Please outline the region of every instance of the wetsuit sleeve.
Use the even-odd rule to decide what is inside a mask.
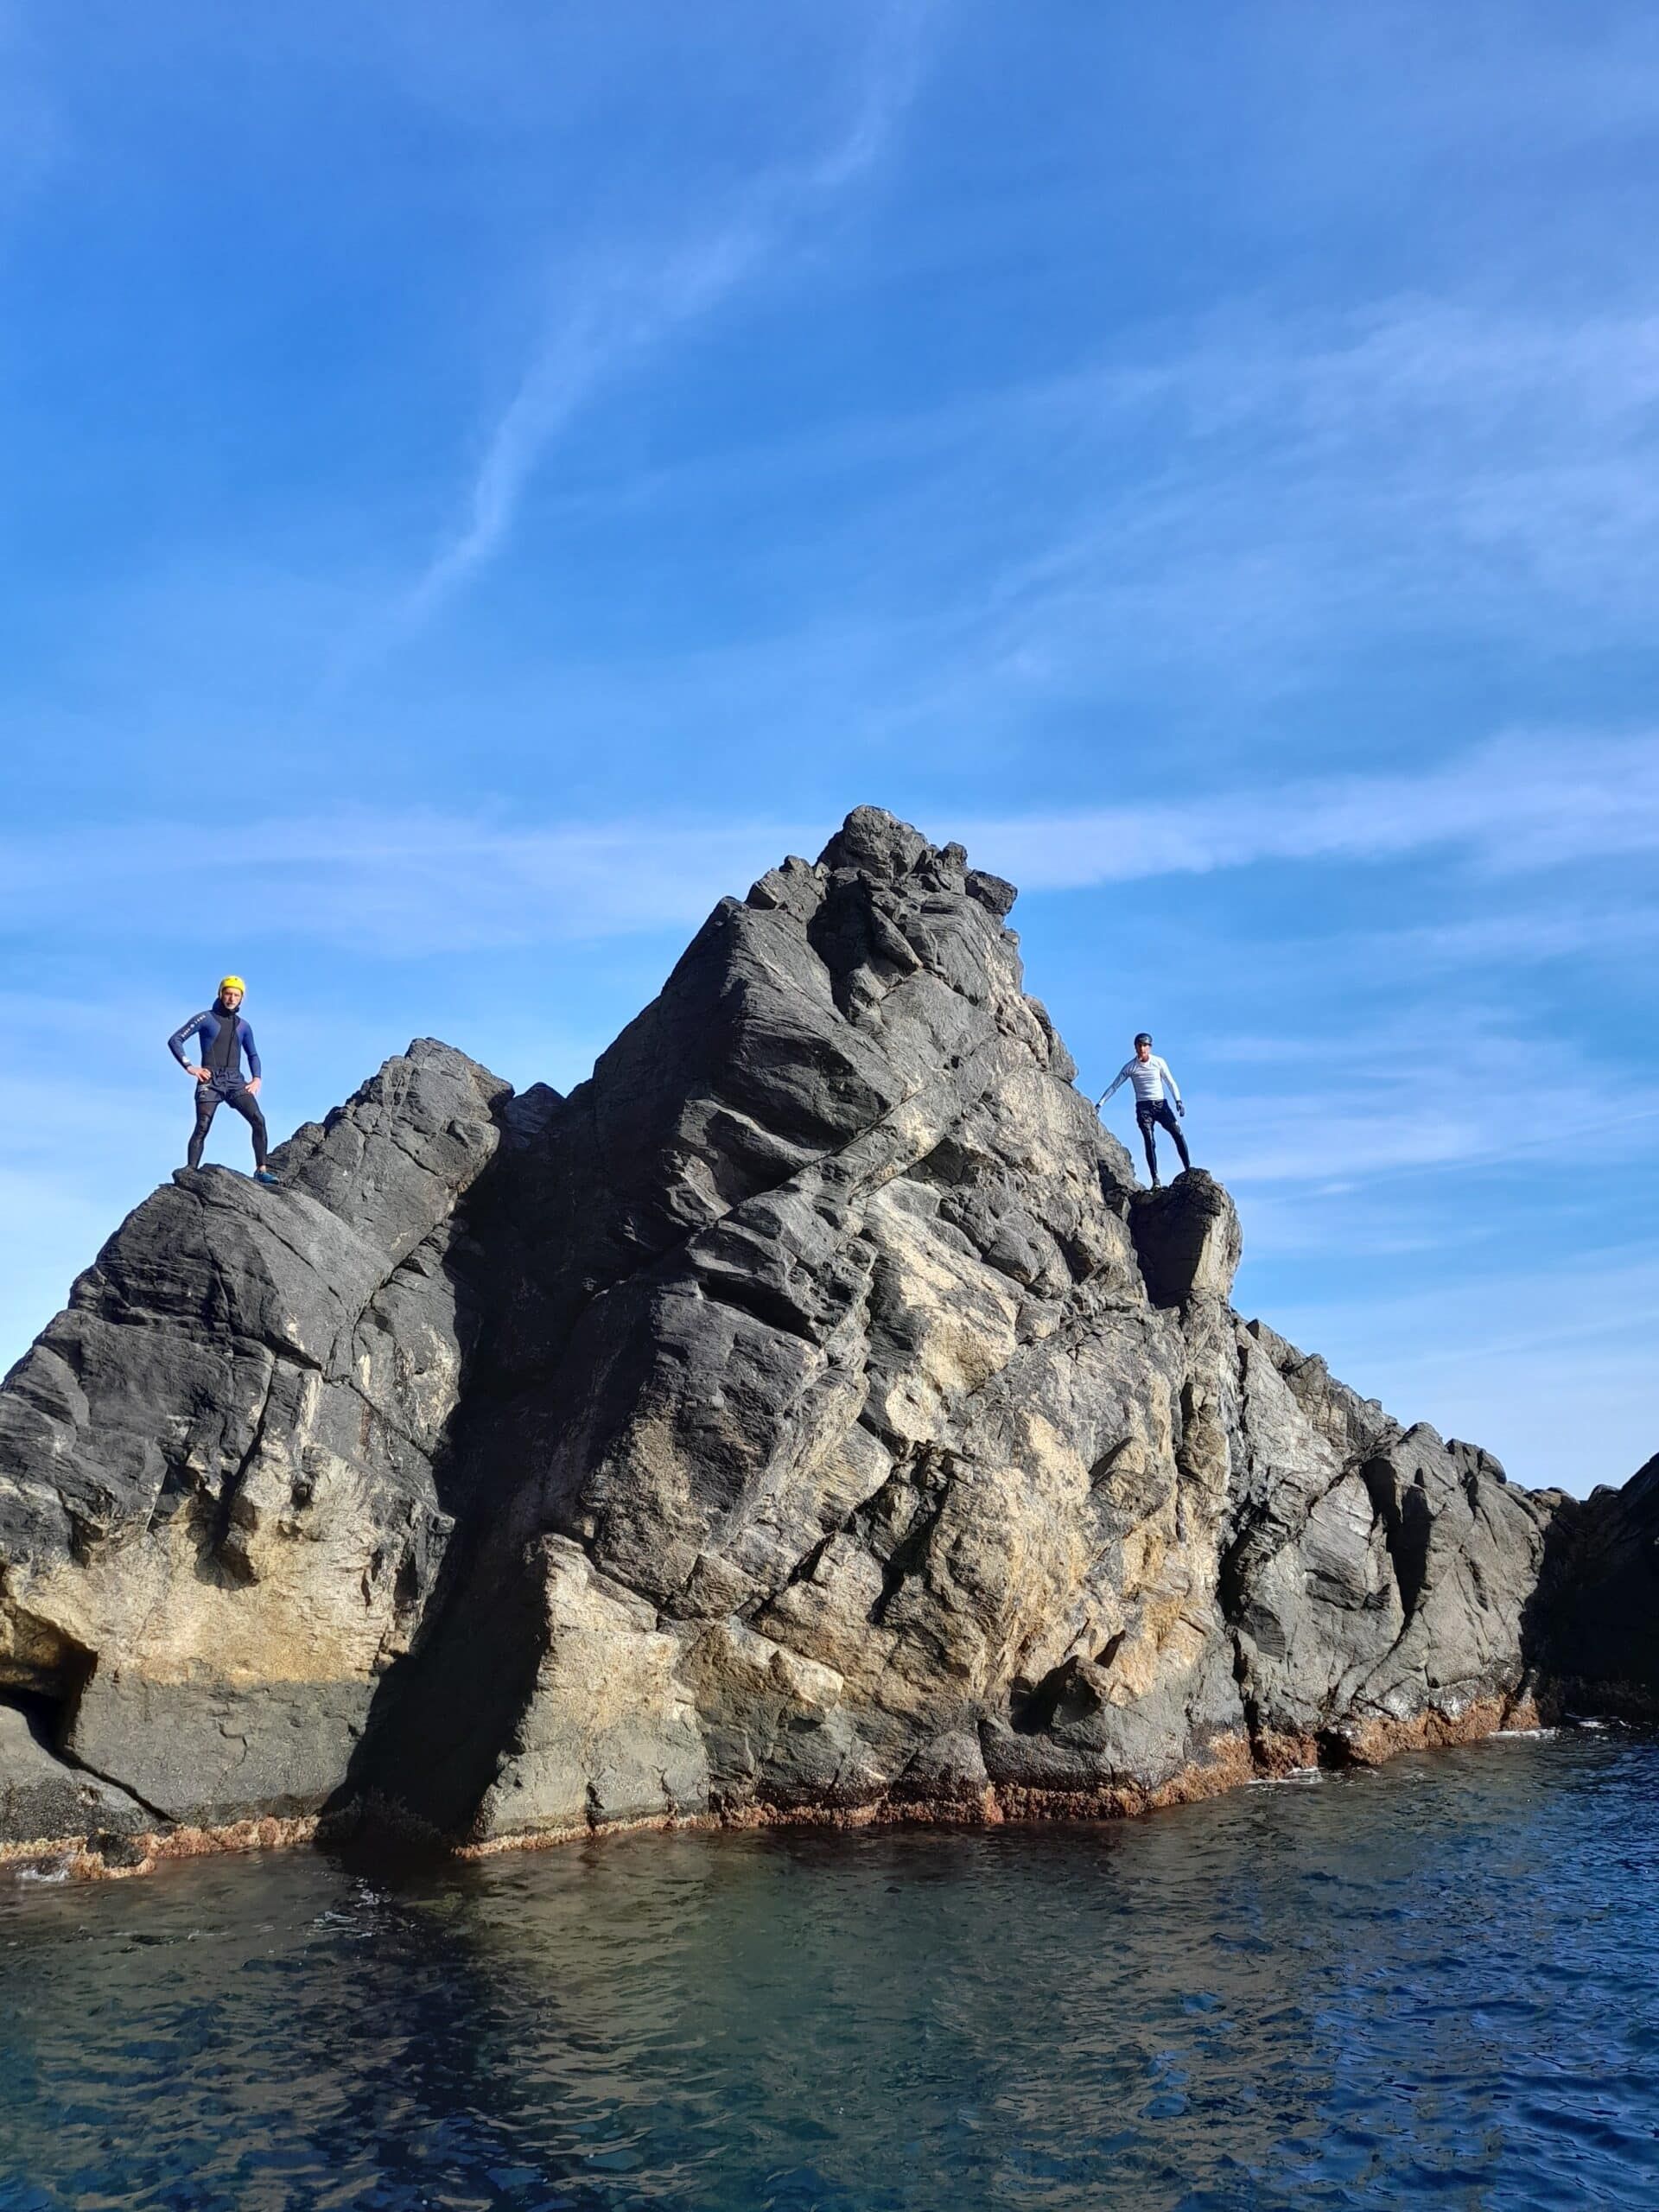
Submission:
[[[262,1068],[251,1026],[244,1020],[240,1024],[241,1041],[246,1054],[251,1078],[257,1080],[262,1077]]]
[[[1182,1103],[1179,1087],[1167,1063],[1160,1057],[1157,1065],[1165,1080],[1167,1084],[1178,1104]]]
[[[174,1033],[168,1040],[168,1048],[172,1055],[181,1066],[188,1066],[189,1063],[184,1047],[186,1039],[199,1030],[207,1017],[205,1014],[199,1014],[191,1017]]]
[[[1126,1063],[1109,1088],[1102,1095],[1099,1103],[1103,1104],[1112,1096],[1128,1077],[1130,1072],[1131,1064]]]

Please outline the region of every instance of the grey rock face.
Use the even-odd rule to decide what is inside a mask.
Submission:
[[[423,1043],[278,1155],[279,1192],[214,1171],[180,1175],[130,1217],[0,1393],[0,1681],[54,1707],[60,1758],[127,1793],[159,1824],[373,1808],[480,1845],[639,1819],[1135,1808],[1300,1760],[1357,1758],[1492,1726],[1524,1699],[1555,1499],[1517,1491],[1483,1453],[1394,1421],[1229,1303],[1241,1242],[1232,1202],[1202,1170],[1152,1194],[1073,1084],[1073,1063],[1021,978],[1009,887],[874,809],[858,809],[814,865],[793,858],[715,912],[662,990],[567,1100],[541,1088],[519,1098],[458,1053]]]
[[[452,1527],[437,1474],[478,1311],[455,1204],[496,1150],[505,1086],[447,1047],[422,1042],[385,1068],[324,1126],[302,1128],[276,1158],[286,1188],[270,1192],[222,1170],[182,1171],[128,1218],[0,1392],[0,1682],[55,1701],[62,1754],[129,1792],[163,1821],[208,1822],[315,1809],[337,1784],[382,1675],[411,1636]]]

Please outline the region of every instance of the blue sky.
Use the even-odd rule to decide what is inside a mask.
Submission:
[[[1658,1449],[1658,950],[1659,15],[1645,5],[1219,0],[1202,11],[993,0],[570,9],[486,0],[0,3],[0,541],[6,804],[0,816],[0,1362],[21,1351],[115,1221],[181,1157],[190,1101],[162,1040],[228,966],[248,976],[276,1130],[325,1110],[413,1033],[445,1036],[515,1080],[571,1083],[658,982],[709,905],[872,800],[1017,880],[1027,969],[1097,1090],[1146,1024],[1189,1090],[1193,1145],[1238,1196],[1247,1234],[1239,1298],[1398,1412],[1488,1444],[1519,1479],[1587,1489]]]

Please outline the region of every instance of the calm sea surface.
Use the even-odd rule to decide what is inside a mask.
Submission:
[[[645,1836],[397,1878],[298,1853],[195,1862],[123,1884],[54,1885],[0,1872],[0,2208],[779,2208],[962,2212],[978,2206],[1045,2208],[1659,2205],[1659,1743],[1608,1732],[1510,1741],[1400,1762],[1378,1773],[1276,1785],[1109,1828],[868,1835]]]

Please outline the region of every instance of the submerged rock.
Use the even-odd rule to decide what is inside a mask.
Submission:
[[[51,1713],[57,1766],[124,1794],[159,1828],[373,1813],[475,1847],[626,1821],[1134,1809],[1276,1768],[1477,1732],[1526,1707],[1556,1494],[1518,1491],[1484,1453],[1397,1423],[1228,1303],[1241,1240],[1231,1200],[1199,1169],[1154,1194],[1074,1085],[1072,1060],[1022,981],[1007,886],[875,809],[858,809],[814,865],[794,858],[715,910],[662,990],[568,1099],[540,1087],[523,1097],[447,1046],[422,1042],[276,1154],[277,1191],[214,1170],[181,1173],[130,1216],[0,1392],[0,1685]],[[12,1763],[49,1755],[0,1735],[0,1819],[16,1832]]]

